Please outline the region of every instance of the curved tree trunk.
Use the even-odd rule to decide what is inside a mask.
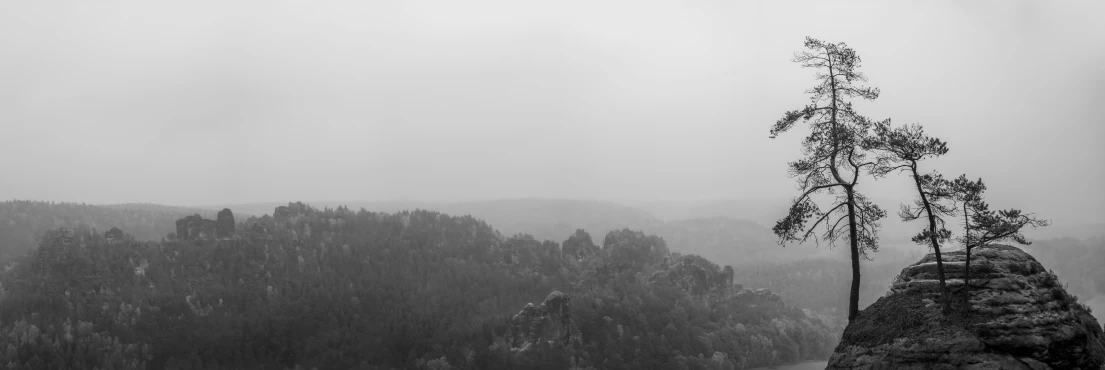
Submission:
[[[923,190],[917,170],[915,161],[911,167],[913,177],[928,218],[929,226],[929,238],[935,253],[937,264],[937,272],[941,293],[941,303],[944,314],[950,312],[950,300],[946,283],[944,267],[943,266],[941,252],[936,232],[936,221],[929,201]]]
[[[829,51],[828,65],[831,94],[831,117],[832,151],[830,155],[830,170],[837,183],[844,186],[847,196],[847,204],[849,224],[849,243],[852,268],[852,279],[849,297],[848,319],[850,323],[858,314],[858,304],[861,276],[859,262],[860,255],[855,211],[854,184],[845,181],[837,168],[837,156],[840,152],[840,140],[838,136],[838,123],[837,118],[839,105],[833,61]]]
[[[970,312],[970,272],[971,252],[970,229],[970,225],[968,221],[968,214],[967,205],[965,201],[963,212],[964,212],[965,226],[965,241],[964,245],[965,249],[965,265],[963,295],[964,310],[963,311],[964,315],[968,315]]]
[[[858,314],[858,302],[861,276],[859,262],[859,250],[857,236],[857,231],[855,211],[854,189],[849,185],[846,189],[848,200],[847,206],[848,210],[850,245],[850,251],[852,266],[852,279],[849,300],[848,319],[850,323]]]

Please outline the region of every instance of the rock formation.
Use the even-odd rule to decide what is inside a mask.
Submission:
[[[944,254],[944,266],[949,285],[955,299],[954,312],[946,315],[940,309],[934,256],[930,254],[918,262],[904,269],[892,285],[890,293],[862,311],[849,325],[829,362],[828,369],[1076,369],[1092,370],[1105,369],[1105,339],[1101,326],[1088,310],[1067,293],[1054,274],[1048,271],[1030,255],[1017,248],[1004,245],[977,247],[972,253],[970,303],[963,303],[962,294],[965,254],[961,251]],[[968,306],[970,314],[960,314]]]
[[[278,220],[283,220],[291,218],[295,218],[301,216],[309,216],[318,211],[303,202],[291,202],[286,206],[279,206],[275,208],[272,217]]]
[[[104,235],[105,238],[111,240],[118,240],[124,238],[124,232],[120,229],[116,227],[112,227],[112,228],[105,232]]]
[[[527,304],[522,311],[512,317],[510,324],[510,341],[513,352],[523,352],[533,347],[543,340],[553,345],[562,346],[569,345],[574,340],[578,341],[578,330],[574,326],[571,319],[571,308],[570,297],[566,294],[555,290],[539,305],[535,306],[531,303]]]
[[[232,212],[229,208],[225,208],[218,212],[216,220],[216,234],[218,238],[227,238],[233,236],[235,229],[235,220]]]
[[[685,291],[694,295],[700,295],[705,293],[726,290],[733,287],[738,291],[744,287],[740,285],[733,286],[734,269],[730,266],[721,269],[715,264],[697,255],[682,256],[676,263],[666,262],[667,268],[653,273],[648,280],[648,284],[661,284],[678,286]]]
[[[177,237],[181,240],[187,240],[206,239],[215,237],[216,233],[216,221],[205,219],[197,213],[178,220],[176,222]]]

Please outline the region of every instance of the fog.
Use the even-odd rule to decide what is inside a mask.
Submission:
[[[590,199],[635,203],[666,200],[778,199],[781,207],[797,192],[784,166],[798,157],[805,126],[769,140],[768,128],[785,111],[805,105],[813,73],[789,61],[807,36],[850,45],[862,56],[869,84],[882,89],[880,100],[856,103],[860,112],[872,118],[924,124],[928,132],[949,141],[950,154],[922,165],[954,177],[962,173],[987,181],[989,202],[999,208],[1021,207],[1064,225],[1105,221],[1103,121],[1097,109],[1105,99],[1105,31],[1098,17],[1105,12],[1105,2],[816,2],[649,2],[383,1],[361,2],[188,1],[176,2],[6,2],[0,18],[0,193],[6,198],[104,203],[147,202],[179,205],[325,200],[419,200],[440,202],[523,197]],[[903,177],[860,183],[861,189],[877,199],[907,200],[911,190]]]

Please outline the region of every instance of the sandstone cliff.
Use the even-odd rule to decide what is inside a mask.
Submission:
[[[701,295],[711,292],[724,293],[729,291],[738,292],[744,289],[742,285],[733,283],[734,271],[731,266],[725,266],[723,269],[703,258],[695,255],[690,255],[679,258],[675,263],[665,260],[666,269],[657,270],[648,279],[648,284],[661,284],[677,286],[693,295]]]
[[[224,238],[232,237],[235,231],[235,220],[232,212],[229,208],[225,208],[217,213],[216,224],[215,224],[217,237]]]
[[[231,210],[227,208],[218,212],[216,220],[205,219],[198,214],[191,215],[183,218],[176,221],[176,236],[181,240],[202,240],[220,238],[228,238],[232,237],[235,231],[235,222],[233,214]]]
[[[1017,248],[1004,245],[992,245],[973,249],[971,263],[971,291],[969,303],[963,303],[961,294],[965,258],[962,252],[944,253],[944,264],[950,289],[958,299],[954,309],[959,312],[969,305],[970,314],[942,314],[938,302],[935,256],[931,254],[903,270],[895,280],[888,294],[864,310],[847,328],[839,345],[830,359],[828,369],[1105,369],[1105,340],[1101,326],[1088,310],[1067,293],[1055,275],[1047,270],[1030,255]]]
[[[198,214],[195,214],[176,221],[176,236],[181,240],[211,239],[215,237],[216,225],[216,221],[205,219]]]
[[[533,347],[542,340],[557,346],[564,346],[579,340],[579,331],[574,326],[571,319],[571,308],[570,297],[566,294],[555,290],[539,305],[528,304],[517,314],[511,319],[510,336],[512,351],[517,352],[523,352]]]

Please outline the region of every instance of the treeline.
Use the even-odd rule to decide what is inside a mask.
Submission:
[[[14,257],[19,256],[38,245],[40,237],[47,231],[60,228],[75,229],[79,228],[105,231],[112,227],[119,227],[139,240],[159,240],[167,234],[174,231],[174,221],[194,210],[174,207],[142,204],[130,204],[106,206],[89,205],[81,203],[51,202],[17,200],[0,202],[0,262],[7,261]]]
[[[480,220],[425,211],[385,214],[339,208],[320,210],[295,202],[269,215],[240,222],[233,237],[141,243],[132,236],[107,235],[82,227],[46,232],[39,247],[0,277],[0,362],[17,368],[216,369],[340,368],[345,369],[588,369],[739,369],[827,357],[837,340],[829,326],[784,303],[771,292],[743,290],[733,280],[735,272],[698,257],[670,253],[663,239],[624,229],[607,234],[600,248],[583,230],[571,235],[572,248],[522,235],[504,237]],[[571,295],[572,321],[579,338],[568,343],[539,343],[533,349],[519,350],[511,340],[510,318],[527,303],[538,301],[555,290]]]

